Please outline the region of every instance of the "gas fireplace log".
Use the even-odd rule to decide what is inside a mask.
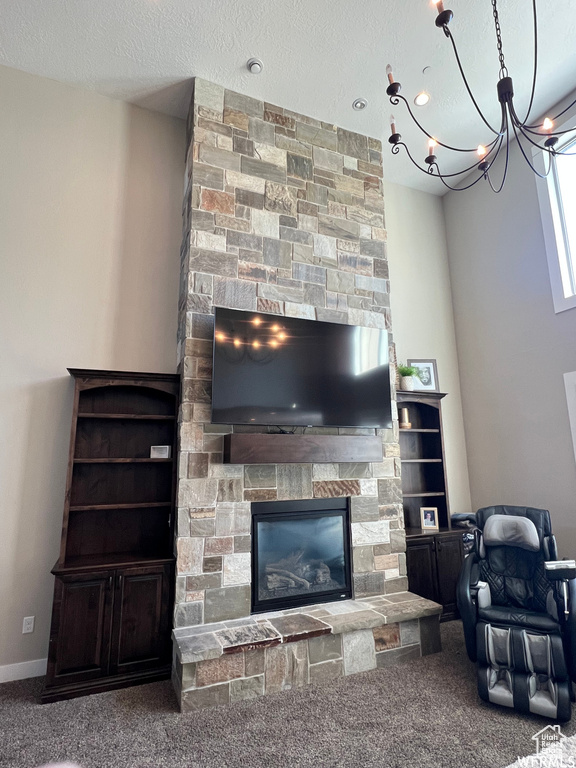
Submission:
[[[293,580],[297,584],[307,589],[311,588],[310,587],[310,582],[304,579],[299,577],[293,573],[289,571],[275,567],[273,564],[265,566],[265,573],[272,575],[274,574],[280,576]]]

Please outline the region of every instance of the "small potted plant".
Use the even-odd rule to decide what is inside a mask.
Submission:
[[[402,364],[398,364],[398,371],[400,378],[400,389],[404,391],[413,391],[414,389],[415,379],[418,378],[418,369],[413,366],[406,366]]]

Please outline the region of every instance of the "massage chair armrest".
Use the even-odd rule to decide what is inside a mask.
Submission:
[[[568,581],[576,578],[576,560],[555,560],[553,561],[546,561],[544,564],[546,577],[551,581],[557,582],[560,581]]]
[[[473,552],[465,557],[462,566],[456,589],[456,597],[458,609],[462,620],[464,631],[467,652],[471,661],[476,661],[477,656],[476,639],[477,607],[476,597],[478,589],[478,580],[477,555]]]

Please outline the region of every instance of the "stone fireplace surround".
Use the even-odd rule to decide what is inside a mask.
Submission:
[[[210,424],[213,306],[388,329],[391,360],[395,360],[389,308],[389,287],[382,187],[381,142],[231,91],[197,78],[189,114],[179,319],[178,355],[182,381],[182,403],[180,417],[176,595],[174,619],[174,684],[183,709],[213,705],[384,665],[400,658],[438,650],[438,605],[407,593],[397,416],[393,401],[394,429],[376,430],[384,445],[382,462],[237,465],[223,463],[223,435],[230,432],[261,432],[267,429]],[[354,600],[250,616],[250,502],[350,497]],[[320,434],[375,434],[375,430],[318,428]]]

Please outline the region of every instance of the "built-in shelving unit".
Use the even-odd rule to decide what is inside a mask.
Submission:
[[[399,392],[397,394],[398,408],[408,408],[408,419],[412,427],[400,429],[400,444],[404,514],[407,543],[407,568],[410,591],[442,604],[444,608],[442,616],[443,621],[457,617],[455,593],[457,580],[463,556],[461,531],[452,531],[445,467],[441,407],[441,401],[445,394],[434,392]],[[426,530],[421,528],[420,507],[435,507],[438,511],[439,530]]]
[[[179,384],[178,375],[68,369],[75,381],[74,407],[60,554],[52,573],[56,576],[47,679],[41,700],[50,701],[167,677],[170,672],[170,638],[174,564],[173,549],[176,437]],[[149,458],[152,445],[170,446],[172,459]]]

